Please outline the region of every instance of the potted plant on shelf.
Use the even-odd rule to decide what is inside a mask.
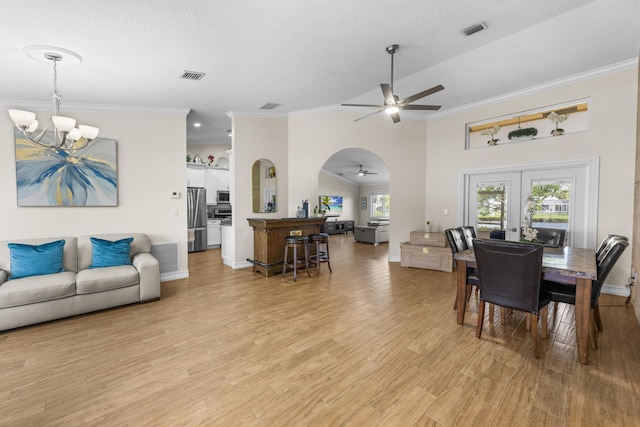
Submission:
[[[499,139],[495,138],[495,135],[501,130],[500,126],[495,126],[487,129],[480,133],[482,135],[491,137],[489,141],[487,141],[487,144],[492,145],[496,145],[499,140]]]
[[[556,136],[563,135],[564,133],[564,129],[558,127],[559,123],[561,123],[567,120],[568,115],[566,114],[557,114],[556,112],[552,112],[546,117],[551,121],[555,122],[555,127],[556,128],[551,131],[551,135]]]
[[[529,128],[519,128],[510,132],[508,135],[509,140],[515,139],[516,138],[531,137],[531,139],[536,136],[538,132],[536,128],[532,127],[527,127]]]

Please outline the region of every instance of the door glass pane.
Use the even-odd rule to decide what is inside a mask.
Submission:
[[[508,185],[504,183],[479,183],[476,188],[477,192],[476,227],[479,236],[488,237],[492,230],[505,230],[509,227],[508,220]]]
[[[534,199],[535,203],[533,214],[532,228],[539,230],[538,237],[546,243],[570,245],[570,236],[567,234],[571,224],[570,224],[572,181],[569,179],[544,179],[544,180],[531,180],[531,193]],[[561,230],[564,234],[564,241],[552,242],[547,241],[548,230]]]

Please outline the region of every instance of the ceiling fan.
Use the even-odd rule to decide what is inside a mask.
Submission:
[[[439,110],[442,106],[430,105],[411,105],[412,102],[437,92],[444,89],[441,84],[403,99],[401,99],[393,93],[394,54],[399,50],[399,45],[394,44],[387,47],[386,50],[391,56],[391,75],[390,84],[380,83],[384,98],[384,105],[358,104],[340,104],[343,106],[366,107],[374,107],[379,109],[374,112],[353,120],[358,121],[368,117],[379,113],[383,111],[390,115],[394,123],[400,122],[399,110]]]
[[[359,165],[359,170],[356,172],[350,172],[338,173],[338,175],[356,175],[361,176],[374,175],[379,174],[375,172],[371,172],[367,170],[363,170],[363,169],[362,165]]]

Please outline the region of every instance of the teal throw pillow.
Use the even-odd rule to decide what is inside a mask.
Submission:
[[[11,275],[8,279],[15,279],[32,276],[41,275],[52,274],[64,271],[63,266],[63,255],[65,240],[60,240],[38,245],[31,245],[15,243],[10,243],[7,245],[10,251]]]
[[[129,255],[130,251],[130,244],[133,240],[133,237],[126,238],[115,241],[111,241],[93,237],[89,238],[92,243],[92,265],[88,268],[94,268],[116,266],[128,265],[132,264],[131,259]]]

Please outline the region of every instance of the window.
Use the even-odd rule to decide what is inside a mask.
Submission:
[[[370,198],[370,217],[378,219],[381,218],[389,218],[390,212],[390,198],[388,192],[372,192]]]

